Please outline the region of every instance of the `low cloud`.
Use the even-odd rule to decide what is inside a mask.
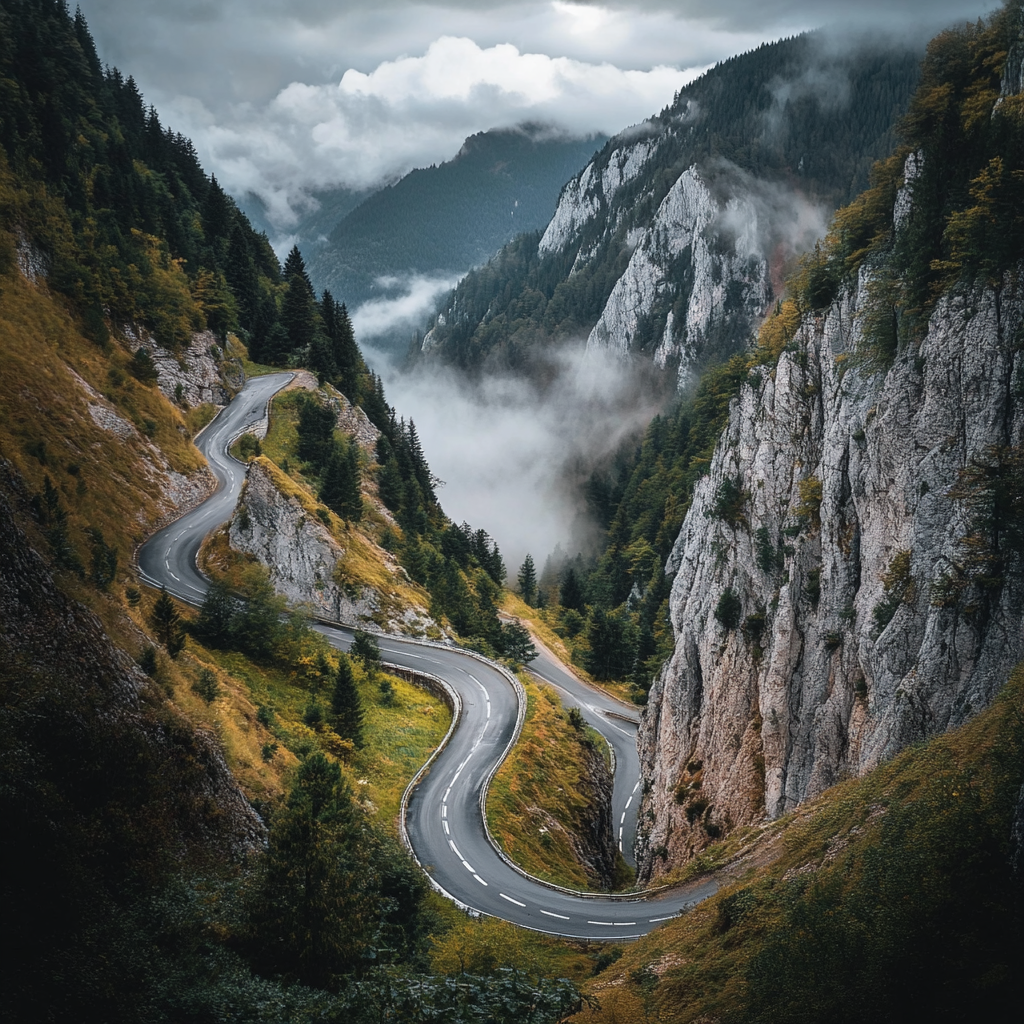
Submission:
[[[432,471],[446,482],[438,495],[448,516],[487,530],[498,542],[512,574],[529,551],[540,564],[559,542],[563,545],[581,533],[579,484],[596,464],[619,448],[625,439],[639,434],[659,408],[621,361],[613,357],[583,357],[583,345],[570,351],[561,350],[547,366],[543,382],[492,375],[475,381],[439,368],[419,366],[410,374],[382,365],[389,399],[404,416],[414,419]]]
[[[714,177],[714,191],[725,200],[721,212],[716,219],[715,227],[733,243],[740,254],[750,256],[767,255],[780,243],[789,254],[803,253],[826,234],[832,211],[825,205],[810,201],[807,197],[785,184],[756,177],[728,161],[718,160],[712,166]]]
[[[354,309],[350,315],[357,337],[366,341],[373,341],[405,325],[421,327],[434,309],[439,296],[448,292],[458,284],[459,277],[447,276],[414,275],[406,278],[388,277],[376,279],[378,287],[391,294],[387,297],[367,301]]]

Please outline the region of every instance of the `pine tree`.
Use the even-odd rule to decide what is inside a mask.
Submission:
[[[358,403],[362,397],[360,393],[360,377],[366,373],[366,367],[356,342],[353,328],[345,305],[337,303],[329,291],[325,290],[321,298],[319,309],[325,335],[329,343],[331,357],[335,370],[334,380],[341,391],[351,402]]]
[[[366,856],[368,852],[352,801],[352,795],[339,766],[317,751],[300,763],[286,807],[273,819],[264,866],[263,883],[254,907],[253,922],[257,957],[264,960],[266,966],[319,988],[328,988],[357,965],[377,917],[366,884],[372,873],[367,871]]]
[[[317,327],[317,315],[312,290],[303,275],[295,274],[288,277],[281,309],[280,323],[287,335],[289,352],[306,349],[312,343]]]
[[[532,605],[536,596],[536,574],[534,562],[529,552],[525,558],[518,575],[518,581],[522,598],[528,605]]]
[[[356,630],[350,650],[351,656],[360,659],[366,672],[372,676],[378,672],[381,666],[381,652],[376,638],[371,634],[362,630]]]
[[[357,747],[361,747],[363,743],[363,711],[362,702],[355,681],[350,660],[344,653],[340,653],[338,667],[331,699],[331,707],[333,726],[339,736],[352,740]]]
[[[208,245],[217,253],[216,243],[229,238],[234,222],[234,210],[232,202],[222,189],[214,174],[210,180],[203,206],[202,217],[203,228]]]
[[[404,487],[400,470],[396,459],[392,456],[385,464],[378,478],[378,491],[381,501],[393,512],[397,512],[403,503],[404,497]]]
[[[312,285],[305,267],[304,260],[297,245],[293,245],[286,259],[283,269],[283,276],[286,281],[290,281],[294,276],[301,279],[309,293],[313,293]]]
[[[214,580],[210,585],[197,617],[191,627],[193,634],[204,644],[210,647],[221,648],[229,646],[232,640],[234,629],[234,621],[238,611],[238,603],[225,583]]]
[[[176,658],[185,645],[185,634],[180,615],[165,587],[162,587],[160,596],[155,603],[150,615],[150,622],[158,639],[164,646],[171,658]]]
[[[336,421],[335,411],[329,406],[306,396],[299,406],[299,413],[297,427],[298,442],[297,449],[299,457],[310,464],[317,472],[323,472],[336,447],[334,433]]]
[[[319,492],[320,501],[341,517],[351,522],[359,522],[362,516],[362,500],[357,445],[353,440],[346,445],[335,445],[324,469]]]
[[[562,607],[575,610],[581,613],[585,610],[585,604],[583,590],[578,577],[574,570],[571,566],[566,569],[560,586],[559,601]]]

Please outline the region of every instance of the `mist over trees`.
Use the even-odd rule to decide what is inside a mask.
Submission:
[[[894,42],[891,47],[867,43],[842,52],[823,35],[813,33],[763,45],[719,64],[679,92],[672,104],[641,127],[658,150],[643,171],[616,191],[613,207],[601,201],[572,247],[540,254],[541,230],[520,234],[483,267],[468,274],[442,305],[443,316],[431,327],[431,355],[468,371],[491,365],[520,370],[530,367],[542,348],[588,336],[633,253],[628,228],[651,217],[680,173],[695,163],[710,183],[738,172],[797,191],[806,199],[834,209],[867,187],[872,162],[889,154],[896,142],[892,127],[905,110],[918,80],[920,52]],[[651,353],[661,336],[670,300],[635,348]],[[611,138],[594,159],[599,174],[623,139]]]

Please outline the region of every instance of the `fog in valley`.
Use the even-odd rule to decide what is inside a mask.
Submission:
[[[500,545],[511,579],[528,551],[540,565],[557,544],[576,549],[595,533],[582,502],[581,483],[628,440],[638,438],[661,404],[642,374],[612,355],[585,352],[584,342],[548,353],[541,374],[530,377],[488,374],[472,380],[449,368],[421,363],[406,371],[393,356],[372,348],[372,340],[361,339],[365,353],[384,378],[388,399],[400,415],[414,420],[431,469],[444,483],[437,495],[450,518],[488,531]]]

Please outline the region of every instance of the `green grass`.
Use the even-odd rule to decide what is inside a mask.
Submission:
[[[586,792],[590,787],[583,744],[587,740],[608,760],[605,742],[590,730],[578,733],[569,723],[556,691],[521,674],[527,698],[527,710],[521,738],[495,777],[488,795],[487,814],[490,831],[502,848],[520,867],[539,878],[574,889],[600,891],[603,887],[601,879],[581,862],[572,842],[585,828],[592,811]],[[622,864],[623,883],[628,881],[628,869]]]
[[[263,741],[280,745],[271,762],[285,776],[300,757],[317,747],[343,761],[357,798],[391,828],[396,828],[402,793],[414,775],[447,733],[451,718],[447,705],[426,691],[384,672],[376,679],[368,679],[356,662],[354,668],[364,707],[364,747],[352,751],[340,742],[329,726],[311,728],[302,721],[306,708],[315,698],[326,711],[329,707],[331,682],[321,682],[309,667],[291,668],[275,664],[258,664],[236,651],[202,651],[203,656],[243,686],[252,707],[271,711]],[[395,689],[392,706],[383,706],[379,681],[387,678]]]

